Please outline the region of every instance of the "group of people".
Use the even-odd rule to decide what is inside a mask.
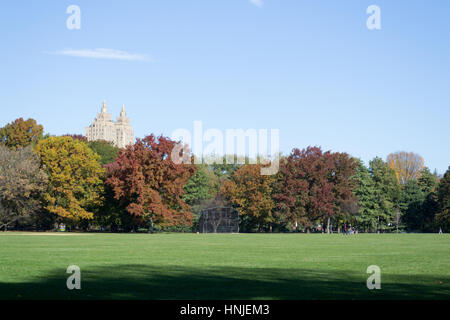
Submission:
[[[351,235],[357,233],[357,230],[353,229],[351,225],[347,226],[346,222],[343,227],[343,234],[346,235]]]

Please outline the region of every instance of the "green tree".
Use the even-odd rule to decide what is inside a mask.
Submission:
[[[441,227],[445,233],[450,231],[450,166],[444,175],[444,176],[440,181],[438,188],[438,204],[439,212],[436,214],[435,221],[437,228]]]
[[[88,146],[96,153],[100,156],[100,163],[103,165],[109,164],[113,163],[119,151],[119,148],[115,147],[113,143],[108,141],[100,140],[96,141],[94,141],[88,142]]]
[[[29,119],[25,121],[21,118],[19,118],[2,128],[0,128],[0,144],[12,149],[24,148],[29,145],[36,144],[38,140],[42,138],[43,134],[43,125],[38,125],[34,119]]]
[[[425,199],[422,205],[423,225],[423,231],[426,232],[432,232],[436,229],[435,226],[435,217],[439,210],[438,201],[438,197],[436,192],[430,192],[429,194],[425,196]]]
[[[49,177],[49,187],[44,197],[45,207],[48,211],[55,214],[59,217],[74,222],[78,222],[84,219],[93,219],[93,209],[102,204],[102,200],[103,184],[102,177],[105,171],[101,167],[99,160],[100,157],[95,153],[82,141],[68,137],[50,137],[39,141],[37,147],[37,151],[46,170]]]
[[[427,195],[428,194],[435,191],[439,183],[439,182],[435,174],[431,173],[431,172],[428,167],[424,167],[421,172],[420,175],[419,179],[417,181],[423,193]]]
[[[216,196],[217,192],[219,178],[204,165],[197,165],[197,171],[190,178],[184,186],[184,192],[183,198],[187,204],[192,206],[197,204],[203,200],[210,199]]]
[[[220,161],[214,161],[214,163],[208,165],[211,169],[214,174],[222,180],[224,181],[230,179],[233,174],[238,168],[242,166],[243,165],[237,164],[237,155],[232,156],[230,155],[224,155]],[[235,160],[231,163],[227,163],[227,158],[230,158]],[[248,158],[246,157],[244,161],[247,165],[248,163]]]
[[[439,204],[441,210],[449,209],[450,207],[450,166],[440,181],[438,188],[438,192]]]
[[[354,177],[357,183],[354,192],[355,195],[358,199],[358,227],[365,231],[376,231],[378,214],[379,210],[380,210],[376,195],[375,183],[374,182],[367,167],[363,163],[361,160],[357,160],[358,164]]]
[[[378,231],[383,231],[391,229],[398,220],[396,217],[398,213],[400,193],[400,186],[396,177],[395,171],[388,166],[381,158],[377,157],[369,162],[369,170],[374,182],[375,192],[378,207],[376,229]]]
[[[435,216],[438,211],[438,201],[437,190],[439,183],[438,177],[437,173],[431,173],[429,169],[426,166],[421,172],[420,176],[418,180],[418,184],[423,192],[425,198],[422,205],[421,209],[422,227],[422,231],[427,232],[432,232],[435,228],[434,224]]]
[[[403,212],[402,218],[407,227],[409,231],[420,231],[424,230],[424,225],[425,221],[422,209],[423,204],[425,200],[425,195],[420,186],[416,180],[408,180],[403,187],[401,197],[400,206]]]
[[[202,209],[218,206],[222,205],[216,202],[220,199],[217,199],[221,179],[214,173],[211,166],[202,164],[197,166],[197,171],[189,179],[183,188],[184,190],[183,200],[190,205],[193,215],[193,221],[192,230],[198,230],[198,222]]]

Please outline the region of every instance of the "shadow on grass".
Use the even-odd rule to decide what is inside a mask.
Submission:
[[[26,283],[0,283],[0,299],[61,299],[65,300],[82,299],[185,299],[193,300],[200,299],[293,299],[297,300],[308,299],[450,299],[450,278],[416,275],[393,275],[382,277],[382,290],[368,290],[366,284],[367,274],[341,271],[334,273],[300,269],[268,269],[225,267],[199,268],[195,269],[191,268],[169,266],[165,267],[138,265],[116,265],[108,267],[97,267],[81,268],[81,290],[67,290],[66,285],[67,275],[64,269],[56,271]]]

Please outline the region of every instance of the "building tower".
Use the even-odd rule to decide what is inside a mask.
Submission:
[[[120,148],[126,147],[126,146],[134,143],[134,133],[132,128],[130,124],[130,120],[126,115],[125,107],[126,106],[122,105],[122,109],[119,117],[117,117],[117,120],[115,124],[116,128],[116,145]]]
[[[107,112],[106,101],[104,101],[102,105],[101,112],[97,114],[97,118],[95,118],[92,124],[85,130],[88,141],[104,140],[112,142],[116,147],[123,148],[134,143],[134,133],[130,123],[130,119],[126,115],[125,109],[124,105],[116,123],[111,120],[112,116]]]

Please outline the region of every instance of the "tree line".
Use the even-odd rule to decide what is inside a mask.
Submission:
[[[339,232],[345,224],[361,232],[435,232],[441,228],[445,232],[450,231],[450,169],[441,177],[424,166],[423,158],[412,152],[396,152],[389,155],[385,161],[377,156],[366,165],[360,160],[346,153],[325,151],[318,147],[295,148],[289,155],[281,156],[278,173],[270,176],[261,175],[261,164],[251,164],[248,158],[245,164],[227,164],[224,157],[221,163],[195,165],[174,163],[170,158],[176,142],[166,137],[151,135],[136,140],[134,145],[120,149],[106,141],[89,141],[83,136],[70,134],[59,136],[44,135],[43,127],[33,119],[26,120],[19,118],[0,129],[0,229],[53,230],[61,222],[73,230],[109,231],[116,232],[144,231],[148,232],[169,231],[197,232],[199,215],[203,209],[215,206],[232,206],[240,213],[240,230],[247,232]]]

